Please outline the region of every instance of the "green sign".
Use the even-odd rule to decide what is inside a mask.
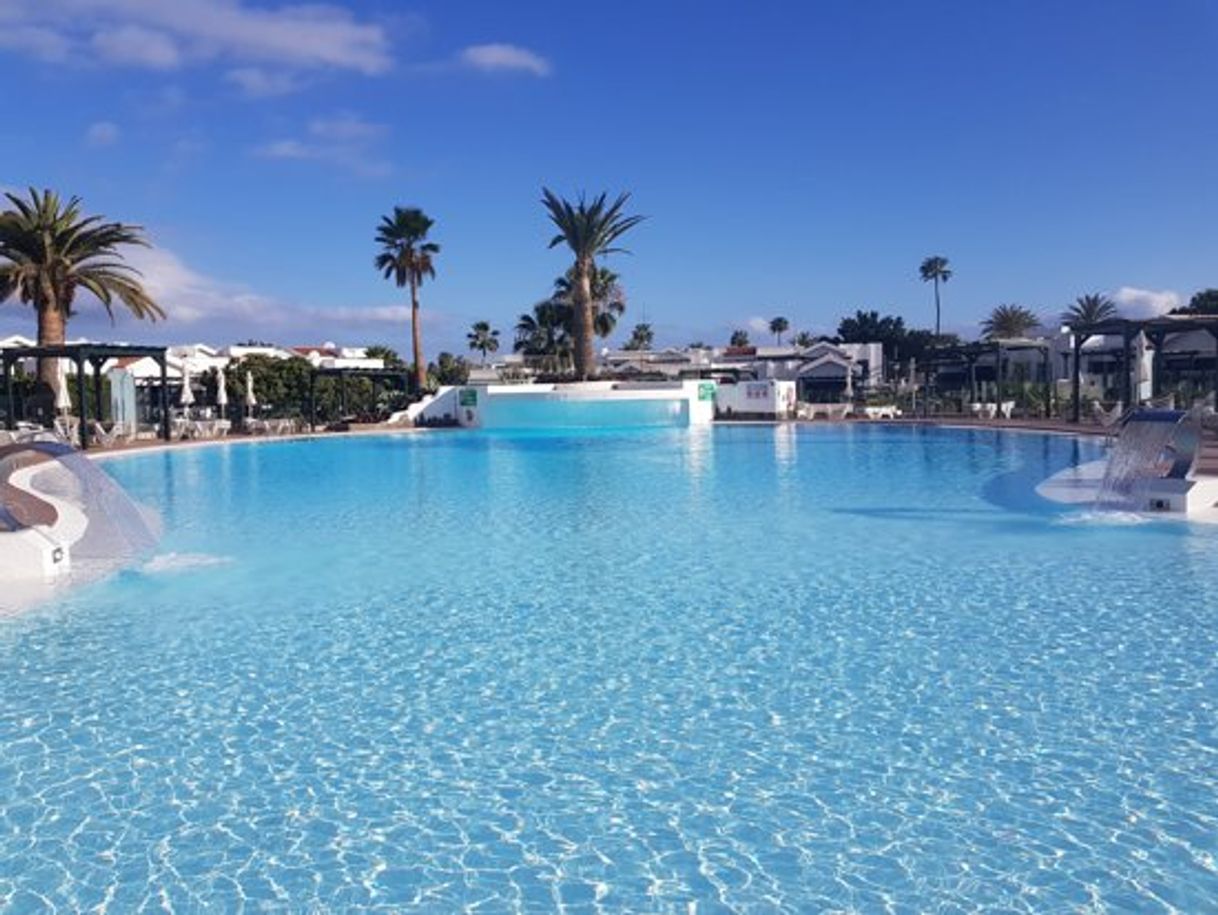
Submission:
[[[698,399],[701,401],[710,401],[714,400],[716,385],[712,382],[704,382],[699,384],[698,391]]]
[[[465,388],[459,391],[459,405],[462,407],[477,407],[477,389]]]

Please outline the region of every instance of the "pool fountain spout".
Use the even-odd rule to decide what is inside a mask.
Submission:
[[[1218,480],[1201,478],[1196,472],[1202,441],[1203,419],[1200,409],[1191,411],[1141,408],[1131,412],[1124,422],[1113,446],[1095,498],[1096,509],[1105,511],[1160,512],[1189,514],[1204,510],[1213,510],[1218,499]]]

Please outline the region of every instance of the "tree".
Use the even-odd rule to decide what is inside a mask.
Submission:
[[[935,335],[940,336],[941,330],[940,283],[946,283],[953,275],[947,258],[937,255],[925,258],[920,267],[920,276],[923,282],[933,282],[934,286],[935,312]]]
[[[1188,305],[1173,309],[1171,313],[1189,315],[1218,315],[1218,289],[1211,288],[1197,292],[1192,296]]]
[[[957,346],[962,342],[957,334],[936,334],[930,329],[909,329],[895,346],[894,354],[896,362],[904,362],[912,359],[917,362],[924,362],[929,351],[935,348]]]
[[[699,340],[691,342],[687,345],[687,349],[703,349],[708,348],[704,341]]]
[[[420,391],[426,386],[427,380],[422,344],[419,299],[418,291],[425,278],[435,278],[434,259],[440,250],[439,244],[425,240],[434,222],[420,209],[395,206],[392,215],[383,217],[377,231],[376,240],[383,250],[376,256],[375,265],[385,278],[392,278],[399,289],[409,285],[411,306],[412,351],[416,385]]]
[[[469,364],[465,359],[447,352],[441,352],[437,358],[437,362],[428,366],[429,388],[434,389],[441,386],[462,385],[468,381],[469,375]]]
[[[492,329],[488,321],[478,321],[473,324],[471,331],[467,336],[470,350],[480,351],[482,355],[482,363],[485,364],[487,352],[497,352],[499,345],[499,330]]]
[[[570,330],[572,307],[554,299],[546,299],[534,305],[531,313],[521,314],[515,327],[514,351],[526,356],[540,359],[545,367],[552,371],[561,371],[570,359],[572,350]]]
[[[623,346],[624,350],[639,351],[643,351],[650,350],[653,344],[654,336],[654,332],[652,326],[648,323],[637,323],[633,329],[630,338]]]
[[[620,284],[618,274],[606,268],[595,266],[590,285],[592,297],[593,319],[593,328],[597,337],[606,338],[614,332],[618,320],[626,311],[625,294]],[[556,278],[554,285],[554,298],[569,306],[573,306],[574,268],[570,268],[563,276]],[[574,318],[574,307],[570,313]]]
[[[866,311],[857,310],[853,316],[844,318],[838,323],[837,336],[842,343],[881,343],[886,359],[893,361],[899,360],[900,347],[908,334],[902,317],[887,315],[882,316],[875,310]]]
[[[1040,324],[1040,320],[1034,312],[1020,305],[1004,304],[994,308],[982,324],[983,335],[990,340],[1020,338],[1025,336]]]
[[[1073,327],[1094,324],[1120,316],[1117,306],[1106,296],[1102,294],[1086,294],[1078,297],[1075,301],[1061,316],[1062,322]]]
[[[381,345],[372,345],[365,348],[365,357],[372,359],[380,359],[387,369],[397,369],[401,368],[405,365],[397,351],[387,346]]]
[[[790,328],[789,320],[784,317],[779,316],[771,319],[769,323],[769,330],[776,336],[776,345],[781,346],[782,335]]]
[[[62,346],[66,341],[67,323],[73,315],[76,294],[81,288],[94,295],[114,321],[114,302],[119,300],[136,318],[154,321],[165,317],[165,313],[140,282],[140,272],[123,261],[122,248],[129,246],[149,246],[140,226],[105,221],[104,216],[84,216],[78,196],[64,202],[51,190],[38,191],[31,187],[26,200],[12,193],[4,194],[11,208],[0,213],[0,303],[13,297],[36,310],[38,346]],[[39,363],[39,379],[56,391],[59,385],[58,361],[46,358]]]
[[[623,211],[630,194],[621,194],[611,204],[603,193],[589,201],[582,195],[574,205],[543,187],[542,202],[558,232],[549,243],[550,248],[566,243],[575,257],[570,296],[573,310],[575,367],[578,378],[585,379],[595,374],[595,360],[592,337],[594,330],[594,302],[592,284],[596,269],[596,258],[623,251],[614,244],[624,234],[644,219],[641,215],[626,215]]]
[[[750,345],[749,335],[747,331],[742,329],[737,329],[732,332],[729,343],[730,347],[746,347]]]
[[[817,337],[809,331],[800,331],[794,337],[793,342],[796,347],[802,349],[808,349],[815,345],[817,341]]]

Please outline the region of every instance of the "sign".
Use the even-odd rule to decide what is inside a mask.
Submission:
[[[713,382],[704,382],[699,384],[698,389],[698,401],[714,401],[716,387]]]
[[[464,388],[459,391],[459,406],[464,407],[477,407],[477,390],[472,388]]]

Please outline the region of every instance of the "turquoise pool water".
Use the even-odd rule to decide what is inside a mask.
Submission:
[[[1126,526],[1095,522],[1040,501],[1031,488],[1055,470],[1099,456],[1095,445],[1041,435],[862,426],[748,427],[532,435],[461,432],[213,448],[129,458],[106,466],[137,497],[162,511],[167,535],[156,561],[0,625],[0,905],[19,912],[109,905],[109,911],[412,908],[722,911],[1214,910],[1218,896],[1218,530],[1169,522]]]

